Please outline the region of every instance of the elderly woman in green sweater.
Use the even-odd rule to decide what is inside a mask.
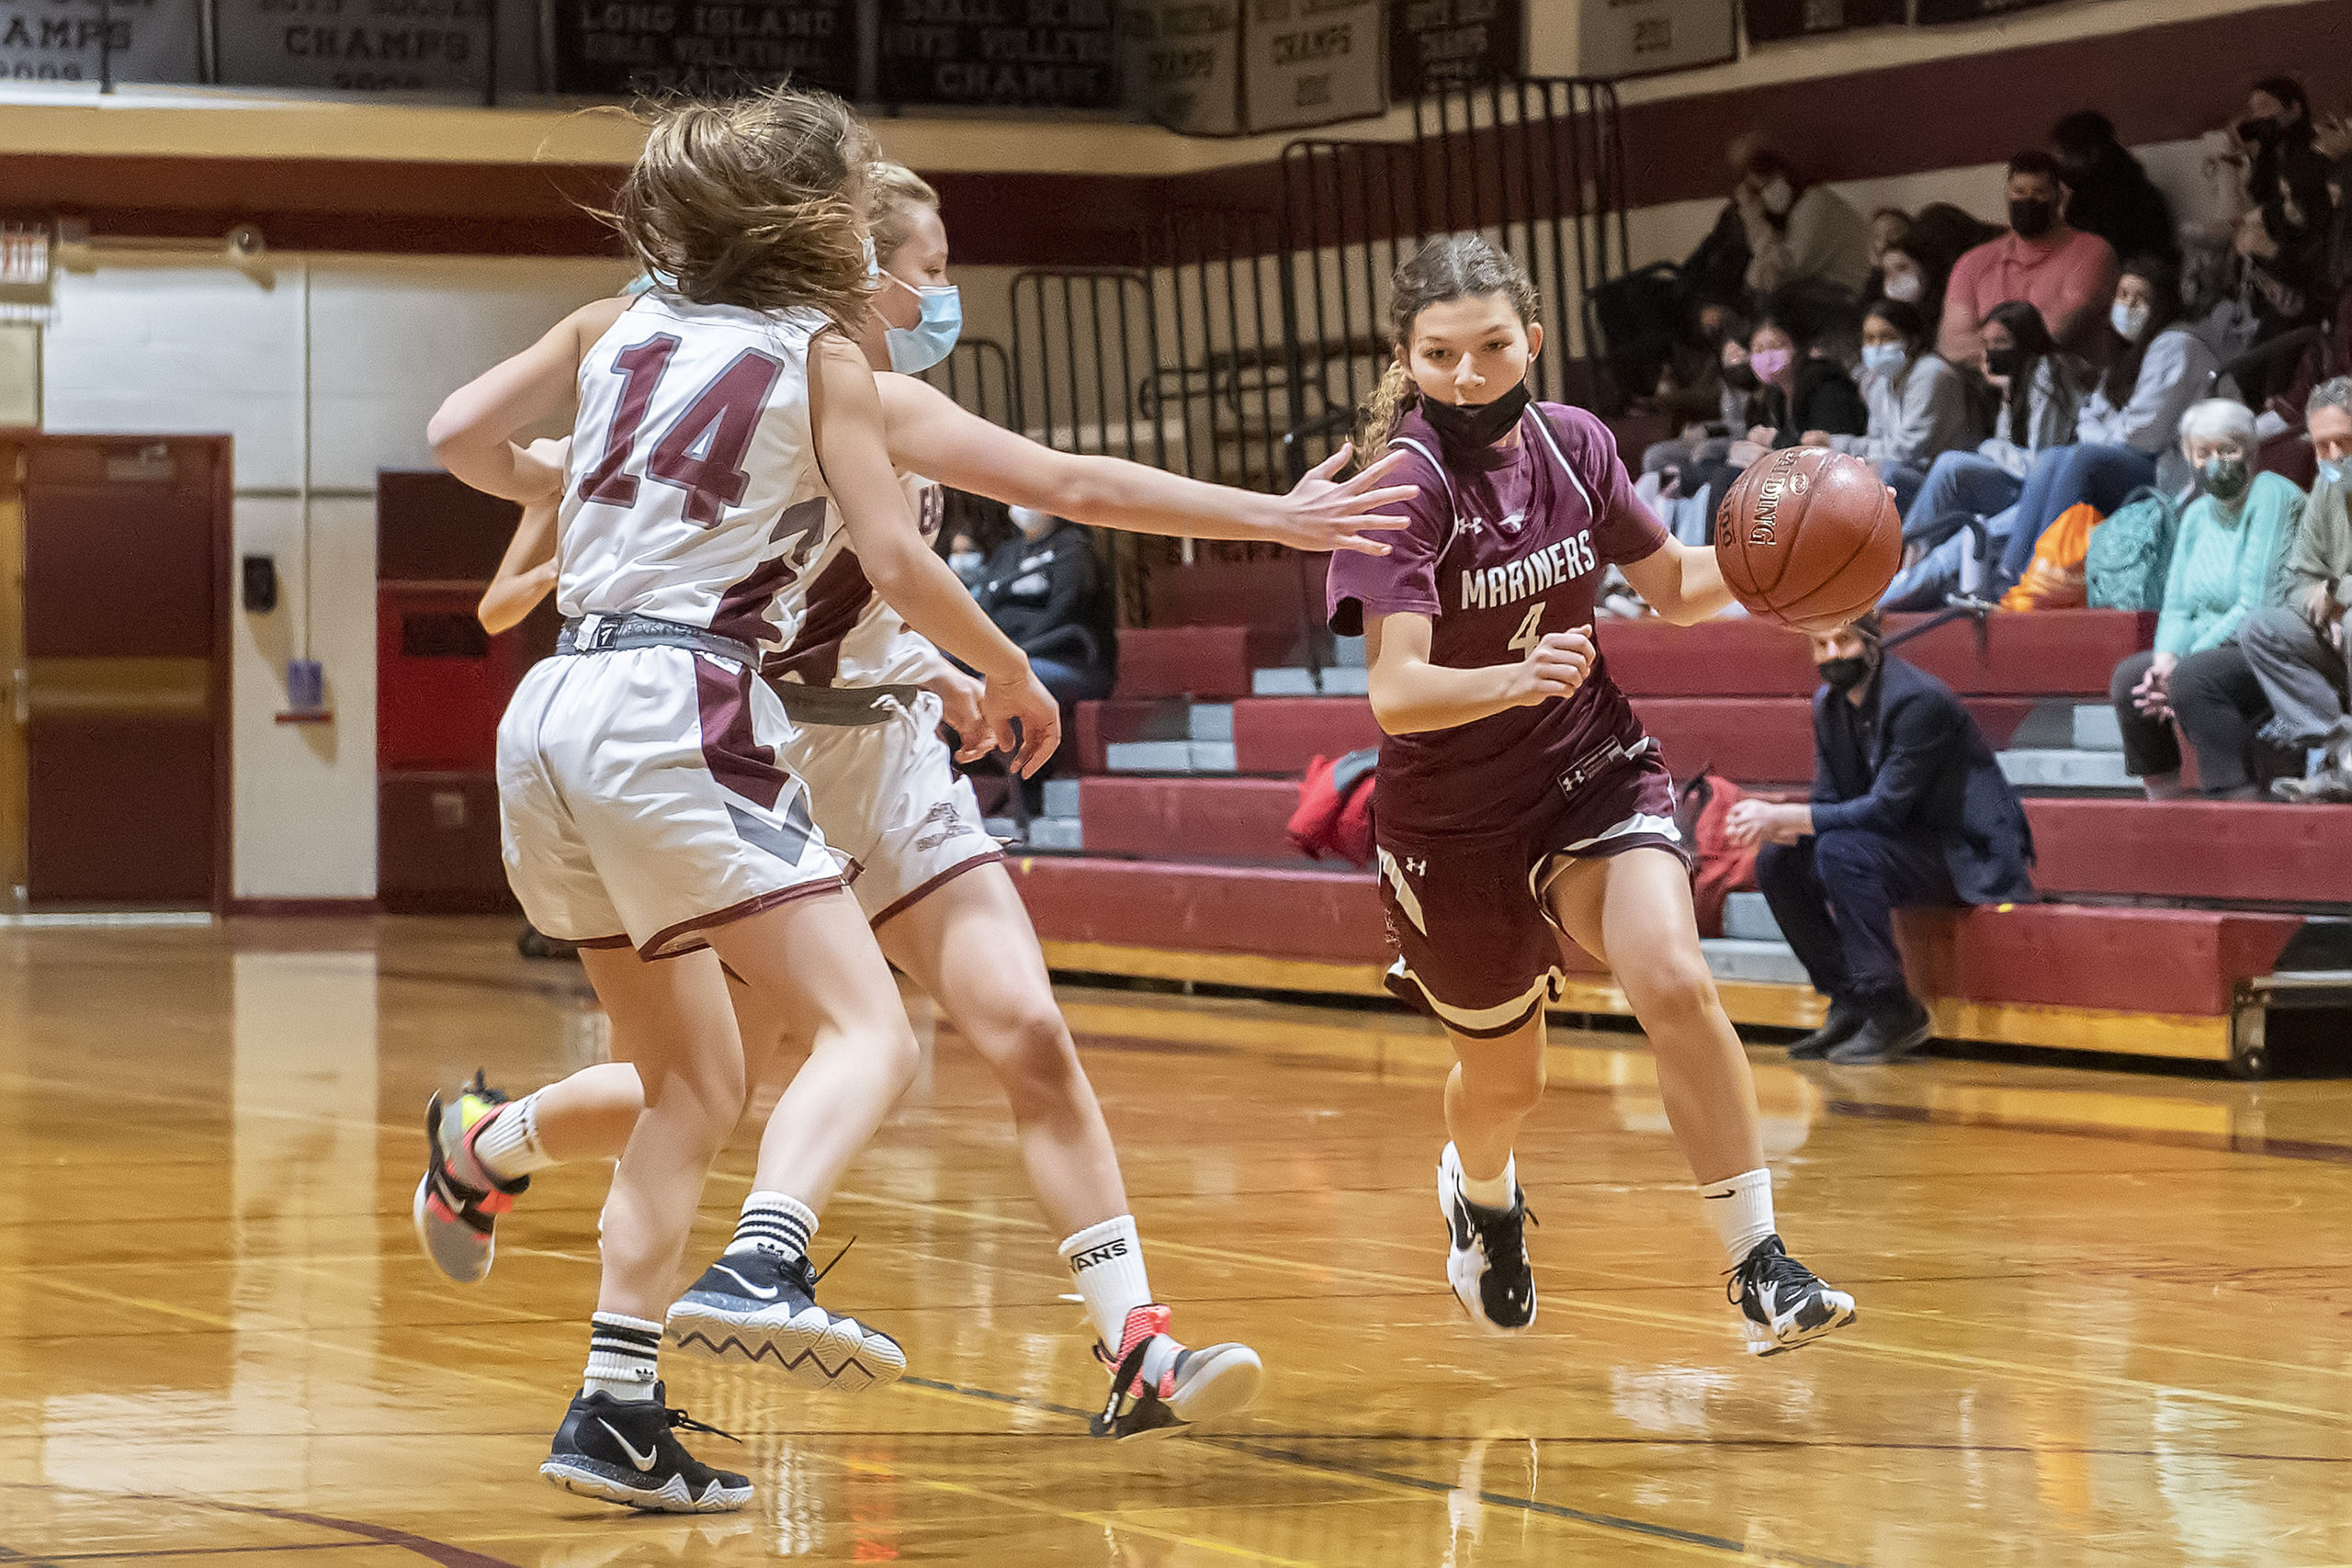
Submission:
[[[2253,412],[2235,401],[2216,399],[2196,403],[2181,418],[2182,446],[2201,492],[2182,515],[2159,615],[2154,648],[2121,661],[2109,689],[2121,728],[2127,770],[2142,779],[2149,799],[2182,798],[2180,739],[2183,733],[2198,757],[2199,793],[2209,799],[2255,798],[2248,752],[2268,709],[2263,691],[2238,644],[2248,619],[2280,600],[2283,554],[2300,518],[2304,492],[2278,475],[2249,473],[2257,438]]]

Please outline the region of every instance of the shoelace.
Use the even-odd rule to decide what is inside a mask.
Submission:
[[[1816,1282],[1816,1277],[1801,1263],[1788,1256],[1777,1238],[1770,1238],[1758,1244],[1738,1266],[1728,1271],[1727,1300],[1734,1304],[1742,1304],[1750,1290],[1767,1283],[1804,1288]]]
[[[1540,1219],[1522,1203],[1492,1219],[1485,1218],[1475,1206],[1469,1206],[1473,1227],[1477,1232],[1490,1267],[1508,1260],[1524,1273],[1527,1268],[1521,1222],[1535,1224],[1540,1229]]]
[[[796,1281],[803,1292],[813,1300],[815,1288],[839,1263],[854,1244],[857,1237],[854,1235],[821,1269],[816,1269],[805,1254],[785,1267],[782,1271]]]
[[[682,1429],[715,1435],[740,1444],[742,1440],[734,1435],[716,1427],[695,1419],[684,1409],[665,1407],[663,1414],[668,1426],[673,1430]]]

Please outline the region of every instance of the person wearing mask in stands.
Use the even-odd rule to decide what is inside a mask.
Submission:
[[[978,580],[986,563],[986,556],[979,548],[978,542],[970,534],[959,532],[954,536],[945,558],[949,566],[968,589]]]
[[[1750,336],[1748,362],[1760,382],[1761,419],[1748,433],[1750,442],[1773,449],[1799,445],[1807,432],[1859,436],[1867,433],[1870,411],[1844,367],[1814,352],[1815,331],[1811,314],[1782,301],[1763,312]]]
[[[1902,209],[1887,207],[1875,209],[1869,220],[1868,261],[1873,269],[1879,268],[1888,249],[1901,245],[1908,234],[1912,224],[1911,215]]]
[[[2319,770],[2307,778],[2280,778],[2270,786],[2275,798],[2301,802],[2352,802],[2352,377],[2336,377],[2313,389],[2306,408],[2306,427],[2318,458],[2318,476],[2287,554],[2285,603],[2266,607],[2247,621],[2240,644],[2275,716],[2268,733],[2284,745],[2324,751]]]
[[[1026,653],[1042,683],[1065,705],[1107,696],[1116,681],[1116,612],[1110,582],[1086,530],[1066,519],[1018,505],[1010,513],[1019,532],[990,557],[973,586],[973,596],[1003,633]]]
[[[2104,239],[2119,256],[2178,257],[2180,246],[2170,207],[2137,159],[2118,141],[2112,123],[2104,114],[2086,109],[2063,118],[2052,130],[2052,142],[2068,194],[2064,217],[2068,227]]]
[[[1895,908],[2021,902],[2033,899],[2031,832],[2020,804],[1974,720],[1946,684],[1882,649],[1878,617],[1869,615],[1811,639],[1824,683],[1812,700],[1816,761],[1809,804],[1777,804],[1752,797],[1735,804],[1725,825],[1734,844],[1759,844],[1756,877],[1787,941],[1830,1006],[1825,1026],[1792,1046],[1791,1056],[1852,1064],[1894,1061],[1924,1044],[1932,1028],[1926,1010],[1907,989],[1891,924]]]
[[[1958,373],[1929,350],[1924,319],[1911,305],[1883,299],[1868,309],[1862,324],[1860,388],[1870,414],[1866,432],[1855,436],[1810,428],[1802,436],[1802,445],[1830,447],[1871,461],[1894,493],[1899,510],[1915,498],[1929,464],[1942,452],[1971,448],[1975,443],[1966,390]]]
[[[2008,300],[2027,300],[2040,311],[2050,337],[2062,345],[2078,349],[2094,341],[2114,291],[2118,257],[2105,239],[2070,228],[2060,217],[2065,194],[2056,160],[2036,149],[2012,157],[2006,185],[2010,231],[1966,253],[1954,266],[1947,290],[1939,340],[1940,354],[1955,366],[1980,367],[1985,359],[1979,324],[1996,305]]]
[[[2250,90],[2245,116],[2231,128],[2234,147],[2233,160],[2244,170],[2244,205],[2263,214],[2266,227],[2285,259],[2281,269],[2297,287],[2315,288],[2319,280],[2306,273],[2314,253],[2324,251],[2334,216],[2335,199],[2330,191],[2331,161],[2319,148],[2307,95],[2298,80],[2283,76],[2264,80]]]
[[[1871,274],[1869,226],[1852,207],[1826,186],[1807,184],[1783,153],[1760,144],[1750,152],[1732,197],[1745,231],[1750,257],[1744,281],[1752,295],[1766,296],[1793,288],[1814,297],[1853,299]]]
[[[1936,458],[1905,517],[1905,552],[1921,552],[1894,580],[1878,608],[1888,611],[1938,608],[1962,581],[1963,554],[1973,543],[1965,530],[1972,519],[1985,522],[1987,561],[1997,561],[2017,522],[2015,510],[2038,453],[2073,441],[2082,399],[2091,381],[2089,367],[2052,342],[2039,310],[2024,300],[2011,300],[1996,307],[1980,324],[1988,379],[2001,399],[1993,434],[1973,452],[1949,450]]]
[[[2233,400],[2216,399],[2195,403],[2182,418],[2182,444],[2201,493],[2182,513],[2152,649],[2120,661],[2109,684],[2129,773],[2142,779],[2148,799],[2183,798],[2179,731],[2197,753],[2199,793],[2207,798],[2254,799],[2250,750],[2268,704],[2240,642],[2245,624],[2278,602],[2282,555],[2298,525],[2304,499],[2301,490],[2276,473],[2249,473],[2257,437],[2253,412]]]
[[[2018,502],[1997,579],[2003,588],[2022,579],[2041,533],[2070,507],[2087,502],[2104,516],[2116,511],[2135,490],[2153,484],[2173,494],[2188,487],[2193,476],[2178,446],[2180,415],[2201,395],[2221,363],[2211,345],[2187,317],[2177,266],[2156,256],[2139,256],[2125,265],[2109,313],[2105,373],[2077,419],[2074,442],[2039,451]]]

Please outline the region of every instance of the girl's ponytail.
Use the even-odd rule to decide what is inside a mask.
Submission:
[[[1364,407],[1354,440],[1359,468],[1376,460],[1386,446],[1404,412],[1419,394],[1405,368],[1392,357]]]

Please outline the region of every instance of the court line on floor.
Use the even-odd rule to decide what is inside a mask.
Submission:
[[[1715,1554],[1748,1555],[1746,1543],[1698,1531],[1482,1489],[1476,1495],[1480,1502],[1617,1536],[1632,1534],[1665,1546]],[[1370,1484],[1449,1497],[1462,1489],[1455,1484],[1379,1467],[1319,1458],[1270,1446],[1266,1438],[1187,1434],[1181,1439],[1195,1446],[1241,1455],[1281,1467],[1310,1470]],[[1091,1414],[1035,1397],[903,1375],[899,1383],[943,1394],[1030,1409],[1085,1420]],[[1774,1550],[1771,1560],[1807,1568],[1852,1568],[1838,1561]]]
[[[112,1491],[52,1483],[0,1483],[0,1490],[50,1492],[122,1502],[151,1502],[269,1518],[279,1522],[301,1524],[362,1538],[346,1543],[314,1543],[349,1547],[390,1546],[414,1553],[447,1568],[517,1568],[504,1560],[396,1528],[308,1513],[185,1495]],[[288,1549],[264,1546],[248,1550],[265,1551]],[[174,1555],[139,1552],[122,1555]],[[42,1558],[35,1562],[54,1562],[56,1558]]]

